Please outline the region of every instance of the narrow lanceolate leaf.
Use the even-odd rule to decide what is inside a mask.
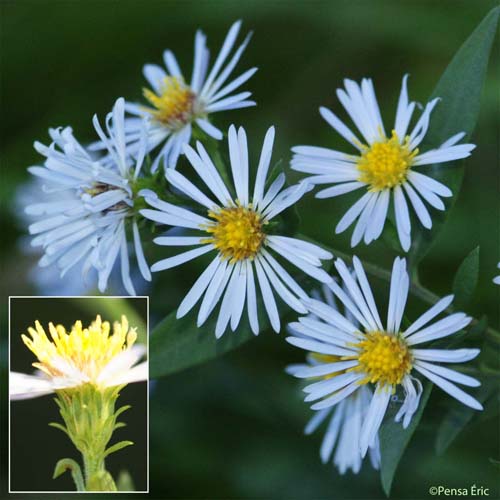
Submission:
[[[467,305],[472,299],[477,286],[479,274],[479,256],[480,254],[479,247],[477,247],[470,252],[461,264],[454,278],[453,285],[453,292],[455,296],[454,302],[456,307],[460,309]]]
[[[240,325],[235,332],[228,330],[218,341],[215,336],[215,329],[217,318],[216,310],[201,328],[196,325],[196,312],[192,312],[183,318],[177,319],[175,310],[167,316],[153,329],[150,339],[150,357],[149,366],[151,378],[162,377],[210,360],[236,348],[254,337],[246,318],[242,318]],[[259,318],[262,333],[270,326],[262,314]],[[263,311],[263,304],[258,299],[258,310]]]
[[[500,7],[495,7],[484,19],[459,50],[445,71],[430,98],[441,98],[431,117],[429,131],[419,150],[424,151],[437,147],[453,135],[462,131],[466,133],[464,140],[470,139],[476,124],[480,105],[480,99],[492,46],[496,31],[500,12]],[[410,260],[416,266],[429,250],[445,221],[458,196],[464,174],[464,161],[422,167],[419,170],[449,187],[454,195],[446,200],[446,210],[442,212],[433,211],[433,226],[430,231],[415,225]]]
[[[432,384],[426,382],[417,412],[413,416],[411,422],[408,427],[404,429],[401,422],[394,422],[394,417],[401,405],[391,405],[379,432],[381,459],[381,464],[380,473],[382,486],[387,496],[389,496],[395,473],[400,460],[411,438],[419,423],[432,389]]]
[[[437,454],[443,454],[465,427],[474,417],[483,416],[483,414],[479,413],[475,410],[460,404],[453,404],[453,406],[445,415],[439,426],[436,438],[435,446]],[[488,380],[482,384],[475,397],[486,407],[486,401],[492,397],[496,391],[496,380]]]

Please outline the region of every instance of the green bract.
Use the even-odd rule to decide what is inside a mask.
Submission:
[[[110,474],[105,470],[105,459],[108,455],[134,443],[130,441],[121,441],[108,447],[110,441],[115,430],[126,425],[116,419],[131,406],[123,406],[115,411],[115,404],[123,385],[104,389],[98,389],[92,384],[85,384],[76,388],[57,391],[55,400],[59,407],[65,425],[54,423],[49,424],[65,432],[82,455],[84,468],[83,476],[77,463],[69,459],[62,459],[57,463],[54,474],[55,479],[67,469],[70,469],[78,491],[116,491],[116,486]]]

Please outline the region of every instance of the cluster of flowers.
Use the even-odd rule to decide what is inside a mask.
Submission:
[[[474,144],[459,144],[465,133],[459,132],[437,148],[422,152],[418,149],[427,133],[432,112],[440,99],[431,100],[410,127],[417,103],[409,100],[406,75],[403,80],[393,128],[386,133],[371,79],[347,80],[336,95],[357,129],[356,134],[329,109],[319,108],[324,120],[356,150],[352,154],[322,147],[294,146],[291,168],[308,175],[299,183],[288,187],[283,173],[270,180],[270,167],[275,131],[272,126],[265,135],[255,176],[251,181],[246,130],[231,125],[227,133],[230,167],[226,173],[203,139],[222,141],[224,135],[210,120],[212,113],[254,106],[248,91],[236,91],[254,75],[256,67],[230,78],[249,41],[249,36],[237,47],[240,22],[236,22],[230,29],[212,66],[204,34],[199,30],[195,36],[194,69],[188,85],[172,52],[163,52],[165,67],[147,63],[143,71],[150,87],[143,92],[149,106],[118,99],[103,128],[95,116],[93,122],[99,140],[85,149],[73,136],[70,128],[51,130],[52,145],[34,144],[37,151],[47,158],[43,166],[30,167],[30,173],[43,179],[43,190],[53,197],[25,208],[28,213],[39,218],[29,228],[34,244],[44,248],[41,266],[56,265],[63,276],[74,265],[97,273],[99,290],[105,292],[110,274],[118,261],[125,290],[134,295],[128,251],[132,246],[142,278],[151,281],[151,273],[171,269],[210,252],[214,256],[180,304],[176,316],[183,317],[200,302],[196,323],[201,327],[220,302],[215,334],[219,338],[229,328],[236,331],[246,305],[249,324],[255,335],[259,332],[257,284],[270,325],[278,332],[281,328],[275,294],[303,317],[289,325],[290,343],[309,352],[306,364],[289,366],[288,371],[296,377],[315,380],[304,389],[317,412],[306,428],[307,434],[331,416],[320,453],[326,462],[337,445],[333,460],[341,472],[351,469],[357,472],[368,449],[374,466],[380,462],[377,433],[392,397],[400,388],[405,398],[395,418],[406,428],[418,407],[423,384],[413,375],[417,372],[466,405],[481,410],[481,404],[454,384],[476,387],[479,381],[434,363],[462,363],[477,356],[479,349],[420,349],[418,345],[454,334],[468,325],[472,318],[457,312],[432,323],[437,315],[449,309],[453,296],[444,297],[408,327],[401,328],[410,284],[404,258],[394,260],[386,322],[382,322],[362,263],[354,256],[352,269],[340,259],[335,260],[338,277],[332,277],[322,269],[322,261],[333,259],[333,254],[305,240],[277,233],[275,218],[320,184],[315,198],[332,197],[357,190],[361,195],[338,223],[335,230],[338,234],[353,226],[351,245],[370,244],[381,236],[392,206],[400,244],[405,252],[412,246],[410,210],[425,228],[433,226],[430,208],[446,210],[442,198],[451,197],[450,188],[417,170],[420,166],[447,162],[470,156]],[[140,228],[146,219],[169,230],[153,240],[158,246],[193,247],[148,266],[141,243]],[[321,284],[322,292],[311,297],[283,265],[284,260]],[[152,181],[160,171],[183,203],[173,203]],[[186,175],[175,169],[182,154],[194,170]],[[148,155],[151,159],[147,173],[143,167]]]

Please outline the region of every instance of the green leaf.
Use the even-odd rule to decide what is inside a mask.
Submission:
[[[53,475],[54,480],[68,470],[70,470],[73,479],[78,492],[79,491],[85,491],[83,476],[79,464],[72,459],[66,458],[58,461],[55,467]]]
[[[497,28],[500,7],[493,8],[459,50],[445,71],[430,98],[440,97],[441,101],[437,105],[431,117],[429,130],[420,149],[425,152],[429,149],[437,147],[453,135],[462,131],[466,132],[466,139],[470,138],[476,124],[479,111],[481,94],[491,49]],[[419,225],[415,225],[411,250],[409,255],[412,265],[416,266],[429,250],[445,222],[458,196],[464,174],[463,161],[419,168],[419,170],[449,187],[454,195],[446,200],[446,212],[432,212],[433,226],[431,230],[427,230]]]
[[[455,304],[457,308],[462,308],[468,304],[472,299],[477,286],[479,275],[479,258],[480,252],[479,247],[477,247],[470,252],[461,264],[454,278],[453,285],[453,292],[455,296]]]
[[[432,383],[426,383],[421,398],[418,409],[414,415],[408,427],[404,429],[401,422],[395,422],[394,417],[400,406],[390,407],[379,432],[381,459],[381,464],[380,473],[382,486],[387,496],[389,496],[396,469],[407,446],[420,421],[421,417],[430,395],[432,388]]]
[[[175,310],[162,320],[154,329],[150,337],[150,359],[149,363],[150,377],[155,378],[168,375],[215,358],[239,346],[254,337],[247,321],[243,318],[236,332],[226,331],[222,338],[217,340],[214,333],[217,319],[217,315],[213,313],[203,326],[197,328],[196,321],[197,312],[192,312],[183,318],[177,319]],[[261,325],[261,331],[267,329],[268,325],[266,315],[266,323]],[[262,310],[263,303],[258,300],[257,309]]]
[[[459,434],[472,419],[475,416],[482,414],[478,411],[457,403],[446,413],[439,426],[436,438],[435,446],[437,454],[443,454]],[[484,404],[486,400],[490,398],[496,391],[496,384],[493,380],[483,384],[475,396],[480,402]]]

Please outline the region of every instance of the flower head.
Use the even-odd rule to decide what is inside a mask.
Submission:
[[[292,324],[292,336],[287,338],[288,342],[317,355],[335,357],[317,374],[322,379],[304,388],[308,395],[305,401],[317,401],[311,406],[315,411],[332,407],[366,385],[373,389],[373,396],[363,422],[360,437],[360,447],[363,457],[369,447],[375,445],[377,433],[392,396],[400,388],[404,394],[404,400],[394,420],[403,420],[403,426],[407,427],[418,407],[423,385],[414,375],[419,373],[464,404],[474,409],[482,410],[481,404],[454,384],[476,387],[481,384],[476,379],[435,363],[458,363],[471,360],[479,354],[479,349],[417,349],[420,344],[446,337],[459,331],[470,323],[471,318],[462,313],[454,313],[434,323],[429,324],[437,315],[447,309],[453,299],[453,295],[443,298],[405,329],[401,327],[409,289],[409,280],[404,259],[396,258],[392,272],[387,322],[382,323],[370,286],[361,262],[354,256],[353,263],[355,272],[351,273],[343,261],[338,258],[335,264],[345,289],[333,281],[327,285],[349,313],[344,315],[334,308],[317,299],[306,299],[307,309],[319,319],[300,318],[298,323]]]
[[[269,227],[272,219],[298,201],[308,189],[308,184],[304,183],[283,189],[286,177],[281,173],[267,189],[266,184],[274,138],[274,127],[270,128],[265,136],[254,184],[253,195],[249,193],[249,168],[247,138],[244,129],[231,126],[228,135],[231,170],[236,196],[232,195],[202,144],[197,141],[196,150],[188,146],[183,147],[187,158],[210,192],[209,197],[183,175],[173,169],[167,170],[166,176],[170,184],[200,205],[203,215],[161,200],[151,191],[142,191],[147,203],[155,209],[141,209],[141,214],[157,223],[196,231],[196,235],[182,236],[162,236],[155,239],[155,243],[166,246],[195,246],[196,248],[162,260],[154,264],[151,269],[155,272],[175,267],[209,252],[216,252],[214,259],[197,280],[179,307],[176,317],[183,317],[203,297],[198,317],[198,325],[203,324],[223,296],[216,328],[217,337],[222,335],[230,322],[233,331],[238,326],[246,301],[250,326],[256,335],[259,330],[257,311],[256,286],[258,282],[272,327],[279,332],[280,322],[273,290],[291,307],[299,312],[307,312],[299,300],[308,296],[272,254],[276,253],[311,276],[323,282],[332,280],[321,268],[321,259],[331,259],[331,254],[315,245],[298,239],[272,234]]]
[[[123,283],[128,293],[134,295],[135,291],[130,275],[127,229],[132,231],[136,256],[142,276],[147,280],[151,279],[149,269],[145,261],[138,227],[133,208],[135,199],[133,187],[141,169],[145,151],[146,129],[142,131],[141,150],[137,159],[133,161],[126,153],[124,125],[124,100],[119,98],[106,120],[108,136],[102,129],[96,116],[93,121],[96,131],[105,144],[111,161],[104,163],[94,160],[73,136],[71,128],[49,130],[53,143],[48,147],[36,142],[35,147],[38,152],[47,158],[44,165],[29,168],[30,173],[42,179],[44,191],[54,194],[58,198],[28,205],[24,211],[39,219],[29,226],[30,233],[36,235],[32,241],[32,246],[43,246],[44,254],[40,261],[42,267],[54,264],[58,267],[62,276],[75,265],[81,263],[83,275],[92,267],[98,272],[98,286],[102,293],[106,288],[110,274],[119,256]]]
[[[137,156],[140,145],[139,134],[143,119],[149,121],[147,151],[158,150],[152,165],[154,172],[162,162],[165,167],[175,168],[176,164],[185,144],[189,144],[194,126],[199,127],[203,132],[217,140],[222,139],[222,132],[209,121],[209,116],[217,112],[254,106],[255,102],[247,99],[252,95],[248,91],[233,93],[254,74],[257,68],[252,68],[229,80],[230,76],[247,46],[250,36],[247,36],[230,58],[242,21],[237,21],[231,27],[213,65],[209,71],[209,51],[206,45],[206,37],[202,31],[197,31],[195,36],[194,61],[192,76],[189,84],[184,76],[174,55],[169,49],[163,53],[165,68],[154,64],[145,64],[143,72],[151,88],[144,88],[143,93],[148,105],[127,102],[126,109],[132,116],[126,119],[126,139],[128,151]],[[93,145],[93,149],[102,149],[104,144],[100,142]]]
[[[312,434],[325,420],[329,421],[320,450],[320,457],[324,464],[333,456],[332,461],[342,475],[350,468],[354,474],[360,471],[363,459],[361,455],[359,442],[362,424],[367,414],[373,394],[368,385],[362,385],[358,390],[335,405],[317,411],[307,424],[305,430],[305,434]],[[331,373],[331,366],[337,366],[342,360],[341,356],[315,353],[308,353],[306,363],[287,366],[287,372],[295,377],[309,381],[319,381],[333,378],[340,373]],[[304,322],[292,323],[287,327],[293,336],[307,338],[307,335],[301,335],[306,325],[321,324],[321,319],[311,313],[305,318],[300,319]],[[327,285],[322,285],[322,293],[316,290],[312,295],[319,300],[324,300],[333,309],[338,310],[334,295]],[[380,447],[377,437],[369,449],[369,455],[373,467],[378,469],[380,464]],[[354,324],[359,326],[356,320],[346,308],[343,313]]]
[[[493,280],[494,283],[498,285],[500,285],[500,275],[498,276],[496,276]],[[498,263],[497,268],[500,269],[500,263]]]
[[[337,95],[343,106],[361,134],[362,140],[357,136],[334,114],[324,107],[320,108],[320,113],[327,123],[333,128],[359,152],[353,155],[326,148],[309,146],[297,146],[293,148],[294,156],[291,163],[292,168],[311,175],[308,180],[314,184],[331,185],[317,192],[316,198],[329,198],[362,189],[364,193],[359,199],[345,214],[336,226],[336,232],[341,233],[357,221],[351,240],[351,246],[355,246],[363,239],[366,245],[379,238],[383,230],[388,213],[391,198],[393,203],[397,229],[401,245],[406,252],[411,246],[411,226],[409,205],[413,208],[421,224],[429,230],[432,226],[432,218],[424,201],[437,210],[444,210],[445,206],[440,197],[450,197],[452,193],[448,187],[428,176],[416,171],[420,166],[441,163],[468,157],[475,146],[471,144],[457,144],[466,135],[463,131],[450,138],[437,148],[421,153],[419,147],[427,132],[432,111],[440,99],[435,99],[428,103],[412,129],[410,123],[417,103],[408,101],[407,80],[405,75],[398,104],[394,126],[390,134],[386,133],[371,79],[363,79],[360,85],[350,80],[345,80],[345,89],[337,89]]]
[[[49,324],[50,338],[37,320],[34,328],[28,328],[29,335],[22,335],[23,342],[33,353],[38,360],[32,365],[40,371],[40,375],[27,375],[15,372],[10,373],[10,399],[23,399],[37,396],[64,389],[74,388],[89,384],[102,389],[147,379],[147,361],[136,365],[137,361],[145,354],[145,346],[135,344],[137,336],[135,328],[129,328],[127,318],[123,315],[120,322],[114,322],[112,331],[110,322],[104,321],[99,316],[85,329],[80,321],[76,321],[69,333],[62,325]]]

